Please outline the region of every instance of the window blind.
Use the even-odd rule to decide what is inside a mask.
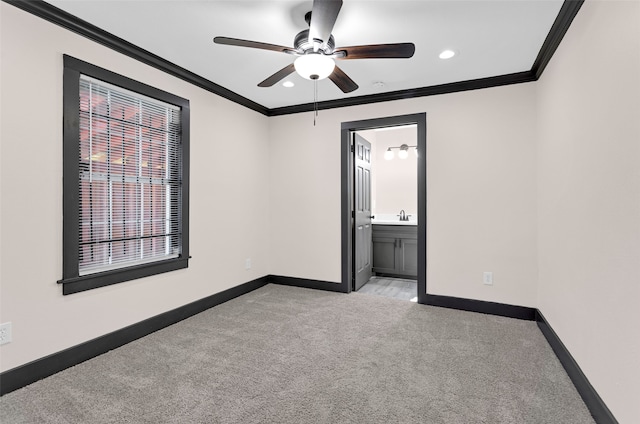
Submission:
[[[181,203],[182,165],[180,143],[181,129],[180,108],[86,76],[80,76],[79,210],[79,275],[83,275],[178,257],[181,252]]]

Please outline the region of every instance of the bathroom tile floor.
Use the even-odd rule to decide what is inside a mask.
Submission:
[[[374,276],[359,289],[357,293],[375,295],[394,298],[407,301],[417,301],[417,281],[413,280],[394,278]]]

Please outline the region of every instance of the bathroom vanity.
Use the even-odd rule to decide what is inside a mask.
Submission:
[[[417,279],[417,222],[413,221],[398,222],[388,221],[372,221],[373,261],[373,272],[379,275],[395,277]]]

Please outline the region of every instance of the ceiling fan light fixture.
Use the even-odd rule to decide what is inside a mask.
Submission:
[[[294,63],[294,66],[297,73],[304,78],[310,80],[320,80],[328,77],[333,71],[335,67],[335,63],[332,58],[321,53],[309,53],[297,58]]]
[[[336,49],[335,40],[332,34],[336,20],[343,4],[343,0],[314,0],[311,11],[304,16],[309,28],[301,31],[294,38],[293,48],[285,46],[261,42],[221,36],[214,37],[213,42],[218,44],[258,49],[298,56],[294,63],[290,63],[258,84],[258,87],[272,87],[294,72],[306,79],[314,81],[315,100],[317,100],[317,85],[315,81],[329,77],[331,81],[344,93],[351,93],[360,87],[333,61],[337,59],[408,59],[414,56],[416,46],[411,42],[403,43],[374,44],[345,47]],[[383,88],[378,84],[377,89]]]

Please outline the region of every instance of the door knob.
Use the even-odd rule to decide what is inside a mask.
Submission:
[[[369,217],[369,219],[373,219],[376,217],[373,215]]]

